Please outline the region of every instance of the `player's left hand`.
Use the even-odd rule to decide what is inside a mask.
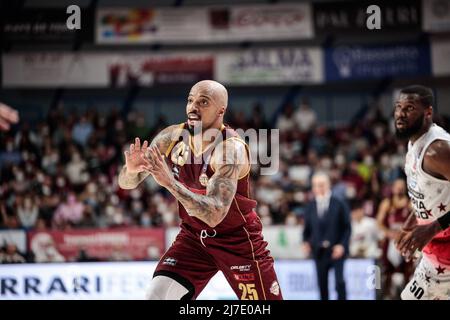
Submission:
[[[150,173],[153,177],[157,183],[163,187],[167,188],[173,185],[175,181],[175,179],[172,172],[169,168],[164,158],[159,151],[158,147],[154,146],[149,148],[147,153],[148,159],[151,164],[145,167]]]
[[[413,259],[414,255],[417,250],[421,251],[425,246],[439,231],[439,225],[434,222],[426,225],[418,225],[413,228],[404,235],[399,241],[397,245],[398,249],[405,258],[406,261],[409,261]]]

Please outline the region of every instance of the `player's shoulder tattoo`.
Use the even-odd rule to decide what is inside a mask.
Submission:
[[[152,141],[150,146],[157,146],[161,153],[165,153],[172,143],[176,141],[179,138],[181,127],[180,125],[172,125],[168,127],[167,127],[159,132]]]

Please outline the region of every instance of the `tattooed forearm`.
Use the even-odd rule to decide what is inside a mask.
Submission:
[[[121,171],[118,178],[118,183],[121,189],[133,189],[137,187],[149,174],[148,172],[143,172],[136,174],[131,174],[127,172],[126,167],[127,166],[124,166]]]
[[[184,185],[177,181],[174,184],[169,190],[185,208],[189,215],[194,216],[201,220],[213,228],[220,223],[226,215],[230,207],[236,191],[237,185],[237,180],[214,175],[210,180],[207,187],[207,194],[203,195],[197,194],[187,189]]]
[[[210,179],[207,186],[206,195],[197,194],[187,189],[182,183],[175,181],[173,185],[169,187],[169,190],[183,206],[190,215],[196,217],[212,227],[218,225],[225,217],[231,205],[237,189],[238,178],[243,166],[248,165],[247,161],[243,161],[243,156],[246,151],[242,144],[238,142],[226,142],[226,146],[220,146],[220,148],[224,147],[224,152],[218,154],[222,157],[216,167],[216,172]]]

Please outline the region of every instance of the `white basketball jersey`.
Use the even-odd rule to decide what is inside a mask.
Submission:
[[[425,172],[422,167],[423,159],[427,149],[432,142],[436,140],[443,140],[450,141],[450,134],[436,124],[432,124],[429,130],[412,144],[409,140],[408,147],[408,151],[406,156],[405,171],[407,178],[408,193],[412,203],[419,224],[426,224],[430,223],[446,213],[450,210],[450,181],[436,178]],[[448,163],[450,166],[450,158]]]

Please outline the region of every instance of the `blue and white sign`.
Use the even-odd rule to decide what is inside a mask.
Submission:
[[[255,49],[236,51],[219,52],[216,57],[215,74],[217,80],[224,83],[236,85],[255,84],[277,84],[300,83],[319,83],[323,82],[323,53],[321,49],[317,47],[304,47],[292,48],[287,47],[283,48]]]
[[[314,261],[310,260],[283,260],[281,261],[276,261],[276,270],[283,296],[287,300],[317,300],[320,298]],[[377,274],[376,273],[377,268],[373,260],[367,259],[349,259],[345,261],[344,270],[344,277],[346,282],[347,300],[374,300],[376,297]],[[337,294],[335,288],[334,271],[332,268],[329,273],[329,296],[331,300],[337,300]]]
[[[116,263],[66,263],[44,264],[0,265],[0,300],[89,300],[93,299],[104,300],[141,300],[145,298],[145,292],[156,266],[156,262],[118,262]],[[275,267],[284,299],[289,300],[315,300],[319,298],[314,263],[310,260],[276,260]],[[365,299],[370,300],[375,299],[375,290],[372,286],[374,264],[372,260],[350,260],[346,262],[344,272],[347,283],[347,297],[352,300]],[[201,300],[237,300],[236,296],[221,272],[217,272],[197,299]],[[334,273],[330,271],[330,298],[335,299],[336,295],[334,289]]]
[[[363,46],[359,45],[339,46],[326,49],[325,58],[326,77],[327,81],[354,79],[373,79],[387,77],[401,77],[421,75],[429,75],[431,71],[430,50],[428,42],[419,44],[404,44],[379,46]]]

